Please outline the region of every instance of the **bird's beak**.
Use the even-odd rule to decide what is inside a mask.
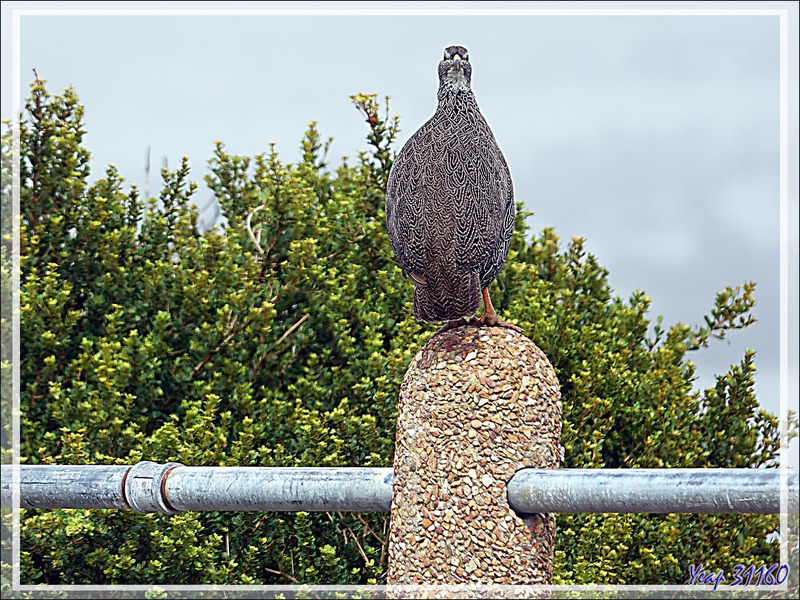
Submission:
[[[456,69],[460,70],[461,68],[461,57],[457,54],[454,58],[453,63],[456,68]]]

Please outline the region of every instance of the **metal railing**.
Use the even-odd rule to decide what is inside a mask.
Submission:
[[[777,469],[728,469],[720,468],[698,469],[665,468],[658,469],[524,469],[517,472],[507,485],[509,503],[517,512],[560,513],[684,513],[776,514],[781,512],[781,471]],[[788,512],[798,513],[798,471],[787,472]]]
[[[19,506],[25,508],[131,509],[142,513],[155,512],[174,514],[183,511],[294,511],[389,512],[391,507],[393,470],[389,468],[367,468],[195,467],[174,463],[161,464],[145,461],[132,466],[54,465],[20,465]],[[517,472],[507,484],[508,504],[519,513],[780,513],[782,471],[776,469],[526,469]],[[786,471],[783,490],[787,496],[787,512],[798,513],[798,471]],[[12,465],[2,465],[2,508],[13,506]]]

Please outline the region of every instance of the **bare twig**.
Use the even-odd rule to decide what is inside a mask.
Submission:
[[[191,378],[193,378],[197,371],[205,365],[210,359],[213,353],[217,352],[220,348],[229,342],[247,323],[246,320],[241,327],[235,331],[231,332],[238,319],[238,315],[234,315],[223,335],[226,336],[212,351],[208,352],[204,358],[193,368],[189,376]]]
[[[260,245],[261,228],[258,232],[258,236],[254,235],[253,231],[251,227],[251,220],[254,215],[260,210],[266,207],[266,204],[262,204],[251,211],[248,215],[246,221],[246,227],[250,238],[253,242],[257,249],[260,255],[264,255],[265,253],[264,249]]]
[[[279,344],[309,318],[309,314],[307,312],[303,317],[288,330],[279,338],[275,344],[277,345]]]
[[[389,536],[387,535],[387,531],[389,523],[389,519],[385,518],[383,520],[383,541],[381,549],[381,553],[379,561],[379,564],[383,564],[386,559],[388,550],[388,546]]]
[[[266,567],[264,567],[264,570],[271,573],[282,576],[286,578],[295,583],[300,583],[299,580],[292,576],[288,574],[278,570],[274,570]]]
[[[279,291],[272,296],[269,301],[270,303],[274,303],[279,297],[281,293],[287,290],[292,283],[296,280],[292,278],[282,286]],[[270,293],[272,293],[272,286],[270,283]]]
[[[326,513],[326,514],[329,519],[334,525],[334,526],[342,535],[344,540],[344,544],[347,545],[347,537],[346,530],[349,531],[358,549],[360,554],[365,562],[369,561],[361,545],[358,541],[356,535],[353,531],[349,526],[345,525],[346,532],[340,528],[337,524],[330,512]],[[337,511],[336,515],[340,518],[344,517],[342,513]]]

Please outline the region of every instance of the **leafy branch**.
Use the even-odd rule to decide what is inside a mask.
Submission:
[[[377,173],[381,190],[385,188],[393,161],[393,155],[390,149],[399,131],[399,115],[389,115],[389,95],[385,96],[385,108],[383,116],[381,116],[380,106],[377,100],[377,94],[366,94],[361,93],[350,96],[357,109],[365,117],[370,129],[367,135],[367,142],[374,147],[373,155],[377,162]]]
[[[646,343],[650,350],[654,349],[663,338],[666,346],[673,347],[681,346],[685,351],[696,350],[708,346],[710,338],[724,339],[729,331],[743,329],[757,321],[751,312],[756,302],[754,294],[756,283],[748,281],[741,286],[729,286],[717,294],[714,307],[709,315],[704,316],[705,325],[693,328],[682,323],[677,323],[666,333],[662,326],[663,316],[659,315],[656,320],[653,338],[646,339]]]

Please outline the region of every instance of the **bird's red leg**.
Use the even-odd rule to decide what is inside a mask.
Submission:
[[[499,318],[493,306],[488,292],[488,288],[483,289],[483,296],[485,308],[484,312],[480,320],[483,325],[488,326],[495,326],[508,328],[520,332],[524,331],[519,326],[509,323]]]

